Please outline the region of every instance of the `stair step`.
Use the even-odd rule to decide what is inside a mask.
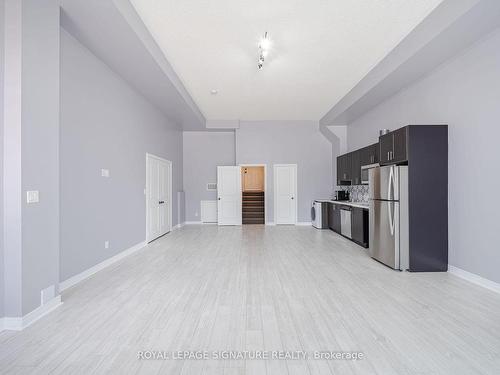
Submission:
[[[263,218],[262,219],[258,219],[254,220],[252,219],[244,220],[243,219],[242,224],[265,224],[265,222]]]
[[[265,212],[264,207],[244,207],[243,210],[243,212]]]
[[[263,218],[264,216],[264,214],[262,213],[248,213],[242,216],[244,218]]]
[[[265,224],[265,192],[242,192],[242,224]]]

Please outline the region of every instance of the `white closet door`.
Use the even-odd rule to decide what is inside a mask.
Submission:
[[[147,205],[147,241],[149,242],[167,233],[171,230],[171,204],[170,200],[171,178],[171,164],[167,161],[148,154],[147,159],[147,181],[146,185]]]
[[[217,166],[217,189],[218,199],[217,203],[218,211],[218,225],[241,225],[242,221],[242,202],[241,179],[241,168],[237,166]]]
[[[170,166],[166,161],[158,160],[158,179],[159,185],[158,189],[159,193],[158,200],[159,204],[159,226],[160,236],[169,232],[170,230],[170,219],[169,215],[171,202],[169,200],[169,189],[170,185],[169,178],[169,170]]]
[[[274,165],[274,183],[275,195],[274,193],[275,201],[274,203],[275,207],[275,224],[296,224],[297,218],[297,196],[296,192],[297,180],[297,165],[293,164],[281,165]]]

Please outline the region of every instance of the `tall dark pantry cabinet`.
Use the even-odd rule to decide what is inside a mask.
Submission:
[[[381,166],[398,165],[407,165],[408,177],[407,186],[408,192],[403,194],[407,197],[407,216],[404,216],[407,229],[401,231],[400,242],[407,238],[409,271],[418,272],[446,271],[448,266],[448,125],[409,125],[379,137]]]

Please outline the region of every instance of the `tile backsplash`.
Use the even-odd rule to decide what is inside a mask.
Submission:
[[[335,190],[344,190],[349,191],[351,201],[356,202],[368,202],[369,189],[369,185],[352,185],[348,186],[337,186]]]

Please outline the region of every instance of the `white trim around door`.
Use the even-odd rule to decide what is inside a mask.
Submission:
[[[268,221],[267,217],[268,207],[268,197],[267,176],[267,164],[261,163],[260,165],[259,163],[255,164],[243,163],[239,163],[241,164],[237,164],[241,167],[264,167],[264,214],[265,224],[267,225]],[[242,189],[243,191],[243,186]]]
[[[297,164],[273,164],[273,174],[274,196],[274,222],[276,225],[285,224],[289,224],[296,225],[298,221],[298,202],[297,179]],[[294,202],[291,207],[294,212],[292,212],[289,218],[280,218],[278,215],[278,200],[283,198],[278,196],[279,194],[277,186],[278,178],[278,168],[286,168],[293,173],[291,176],[292,182],[290,182],[288,198],[289,199]]]
[[[150,242],[159,237],[163,236],[163,235],[172,231],[172,206],[173,202],[172,193],[172,162],[170,161],[152,154],[146,153],[146,187],[145,191],[146,211],[146,243]],[[165,184],[167,186],[161,186],[157,187],[159,196],[160,194],[161,196],[158,200],[158,204],[165,205],[167,206],[167,217],[168,223],[165,228],[160,226],[159,231],[154,233],[150,227],[151,223],[150,222],[151,206],[152,182],[153,178],[157,181],[158,177],[151,176],[151,172],[150,163],[159,162],[159,166],[167,166],[167,171],[165,176],[167,180]]]

